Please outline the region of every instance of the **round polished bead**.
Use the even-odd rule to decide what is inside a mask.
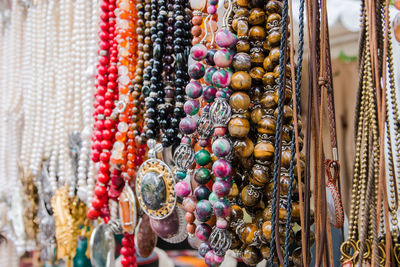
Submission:
[[[244,40],[239,40],[236,45],[236,51],[239,52],[249,52],[250,48],[250,43],[248,41]]]
[[[250,10],[249,19],[248,17],[248,22],[252,25],[256,25],[261,24],[265,21],[266,17],[265,12],[260,8],[254,8]]]
[[[245,91],[250,89],[251,87],[252,81],[251,77],[248,72],[242,71],[237,71],[239,72],[235,72],[232,76],[231,83],[231,87],[235,90],[243,90]]]
[[[213,185],[213,192],[216,196],[220,197],[224,197],[228,195],[230,191],[231,187],[231,183],[225,180],[220,179],[220,180],[215,181]]]
[[[196,121],[191,117],[185,117],[184,120],[183,118],[179,124],[179,129],[185,134],[191,134],[195,132],[196,128]]]
[[[242,254],[242,259],[244,263],[248,265],[253,266],[257,265],[262,259],[262,257],[259,250],[256,247],[252,246],[247,246],[244,250]],[[269,240],[268,238],[267,240]]]
[[[234,137],[238,137],[240,138],[244,137],[249,133],[250,129],[250,124],[248,120],[244,118],[238,117],[234,118],[233,118],[229,121],[228,128],[230,135]]]
[[[199,247],[198,251],[200,256],[205,257],[205,256],[207,253],[207,252],[211,250],[211,247],[208,242],[203,242],[205,243],[202,243]]]
[[[211,219],[212,213],[213,212],[211,203],[207,200],[202,200],[198,202],[196,206],[195,213],[196,219],[201,222],[206,222]]]
[[[195,197],[194,196],[190,196],[190,197],[185,198],[182,203],[182,205],[185,210],[185,211],[190,212],[194,212],[195,210],[197,201]]]
[[[213,75],[217,70],[218,69],[212,66],[208,68],[207,69],[205,73],[204,78],[204,79],[206,83],[211,84],[213,83],[212,79]]]
[[[249,109],[250,105],[250,98],[248,94],[243,92],[237,92],[233,93],[229,100],[230,105],[233,110],[236,111],[245,111]]]
[[[204,76],[205,72],[205,68],[203,64],[199,62],[196,62],[189,66],[189,71],[188,69],[189,76],[193,79],[197,80],[202,78]]]
[[[238,40],[236,35],[227,29],[224,28],[220,30],[216,33],[215,40],[218,46],[221,47],[226,48],[234,46],[237,42]]]
[[[204,89],[203,96],[203,100],[207,102],[208,103],[212,103],[214,101],[217,91],[217,89],[213,86],[208,86]]]
[[[257,129],[258,133],[263,134],[267,134],[272,136],[275,134],[276,130],[276,121],[274,118],[270,117],[265,117],[259,121],[257,125]]]
[[[189,195],[191,191],[190,188],[189,184],[183,181],[179,181],[179,182],[175,184],[175,193],[180,197],[185,197]]]
[[[211,235],[212,229],[209,225],[205,223],[200,223],[202,224],[198,224],[196,228],[195,234],[198,239],[203,241],[207,241]]]
[[[273,144],[269,141],[262,141],[258,143],[257,143],[254,149],[254,155],[257,160],[265,161],[266,160],[270,160],[273,158],[274,154],[274,148]]]
[[[190,0],[190,5],[191,9],[196,10],[200,10],[200,11],[204,9],[205,6],[207,1],[205,0]]]
[[[249,181],[253,184],[257,186],[263,186],[267,184],[270,180],[272,178],[268,175],[269,173],[265,171],[266,170],[260,168],[256,166],[253,166],[252,173],[249,178]]]
[[[252,189],[247,185],[242,189],[241,196],[242,200],[244,205],[250,207],[257,205],[259,203],[260,197],[259,195],[256,195],[252,192],[251,191]]]
[[[280,44],[281,39],[281,35],[280,31],[276,30],[278,31],[273,31],[268,34],[268,38],[267,39],[270,45],[272,46],[276,46]]]
[[[194,99],[199,97],[201,96],[203,91],[202,86],[199,82],[195,81],[190,81],[192,82],[188,83],[185,89],[186,95]]]
[[[190,51],[190,54],[193,59],[197,61],[201,61],[202,60],[206,57],[208,50],[206,46],[202,44],[197,44],[193,46]]]
[[[265,6],[265,10],[267,11],[267,15],[273,14],[274,13],[281,14],[282,12],[282,3],[279,1],[269,1]]]
[[[206,199],[208,199],[209,196],[211,192],[210,191],[206,186],[202,185],[199,186],[194,189],[194,194],[196,198],[198,201]]]
[[[250,40],[255,41],[263,41],[265,39],[266,35],[266,31],[263,27],[259,26],[254,26],[250,28],[249,32],[249,36]]]
[[[251,69],[249,73],[252,79],[257,82],[261,82],[263,77],[265,73],[264,69],[261,67],[255,67]]]
[[[232,74],[232,72],[226,69],[220,69],[213,74],[212,79],[214,86],[218,87],[219,88],[224,88],[229,86],[231,82]]]
[[[198,151],[197,151],[195,155],[195,160],[198,165],[203,166],[207,165],[211,160],[211,156],[209,152],[206,150],[202,149]]]
[[[241,52],[234,55],[232,62],[232,65],[236,71],[246,71],[250,70],[251,66],[251,59],[250,55],[246,53]]]
[[[216,216],[219,217],[225,218],[229,217],[231,212],[231,208],[229,202],[226,198],[225,198],[217,200],[214,204],[213,209]]]
[[[192,99],[191,100],[187,100],[184,105],[184,110],[187,115],[191,115],[192,116],[196,115],[199,111],[200,107],[200,103],[196,100]]]
[[[239,140],[236,141],[234,146],[235,154],[240,157],[242,158],[246,158],[250,157],[253,153],[254,149],[254,144],[252,140],[250,138],[246,137],[245,139]]]
[[[186,212],[185,214],[185,218],[186,222],[191,223],[193,223],[195,221],[195,217],[193,213],[191,212]]]
[[[189,234],[193,234],[195,233],[196,225],[197,224],[191,223],[190,223],[186,225],[186,229]]]
[[[212,167],[213,172],[215,176],[224,178],[230,175],[232,168],[230,163],[224,159],[220,159],[216,161],[215,161]]]
[[[206,65],[207,64],[211,66],[214,66],[215,64],[214,59],[215,53],[218,51],[215,49],[209,49],[205,58]]]
[[[225,49],[221,49],[217,51],[214,56],[214,61],[217,66],[221,68],[229,67],[232,62],[233,59],[233,55],[229,50]]]
[[[230,142],[225,138],[219,138],[215,140],[212,145],[212,150],[215,155],[220,158],[223,157],[227,156],[232,150],[232,146]]]
[[[194,176],[195,181],[199,183],[200,184],[205,184],[209,182],[211,178],[211,173],[209,169],[203,167],[196,170]]]

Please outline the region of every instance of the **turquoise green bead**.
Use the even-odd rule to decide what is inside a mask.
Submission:
[[[211,160],[211,156],[209,152],[203,149],[196,152],[195,156],[195,160],[198,165],[203,166],[207,165]]]
[[[202,168],[197,169],[195,173],[194,178],[199,184],[205,184],[209,182],[210,180],[211,173],[209,169],[205,168],[202,167]]]
[[[186,176],[186,172],[182,171],[177,171],[177,173],[176,173],[178,178],[183,180]]]

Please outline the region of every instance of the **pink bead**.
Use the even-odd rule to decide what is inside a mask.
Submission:
[[[217,264],[221,264],[224,260],[224,257],[219,256],[215,255],[214,256],[214,260]]]
[[[231,165],[227,161],[223,159],[218,159],[220,160],[215,161],[212,167],[213,172],[215,176],[223,178],[227,176],[231,173]]]
[[[227,48],[230,47],[234,46],[237,42],[237,36],[233,33],[226,29],[222,29],[217,32],[215,39],[218,46]]]
[[[223,127],[218,127],[214,129],[214,131],[215,135],[220,136],[224,136],[226,134],[227,130],[227,128]]]
[[[183,181],[179,181],[175,186],[175,193],[180,197],[185,197],[189,195],[191,191],[190,188],[190,187],[187,183]]]
[[[196,44],[191,48],[190,53],[191,56],[194,60],[199,61],[205,58],[206,55],[208,50],[206,46],[202,44]]]
[[[218,218],[216,224],[217,228],[222,229],[226,229],[228,227],[228,223],[225,219],[221,218]]]
[[[209,5],[207,9],[207,13],[211,14],[215,14],[217,10],[217,7],[213,5]]]

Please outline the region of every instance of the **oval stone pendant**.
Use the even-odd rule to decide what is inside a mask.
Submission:
[[[171,214],[167,217],[163,219],[159,220],[154,219],[150,219],[150,223],[151,227],[158,236],[167,242],[172,243],[179,243],[186,239],[188,234],[186,230],[185,212],[181,206],[177,206]]]
[[[143,215],[141,219],[140,219],[136,230],[135,239],[135,243],[137,248],[137,252],[139,256],[145,258],[149,257],[152,253],[156,245],[157,241],[157,236],[154,232],[150,225],[150,219],[147,215]]]
[[[122,192],[121,193],[119,201],[119,209],[121,224],[122,229],[126,232],[130,234],[134,233],[137,221],[136,200],[133,192],[130,186],[126,183]]]
[[[110,230],[106,224],[99,224],[93,231],[90,240],[90,260],[93,266],[114,267],[115,259],[115,241],[113,232]]]
[[[170,215],[174,209],[176,202],[176,197],[174,191],[175,181],[174,183],[173,173],[167,164],[160,160],[156,159],[149,159],[142,164],[137,173],[136,186],[136,194],[140,206],[147,215],[154,219],[163,219]]]

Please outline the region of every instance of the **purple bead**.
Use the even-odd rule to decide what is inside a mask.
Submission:
[[[204,76],[204,80],[209,84],[212,84],[212,80],[213,74],[218,70],[214,67],[213,66],[209,67],[206,71]]]
[[[207,86],[204,91],[203,94],[203,100],[209,103],[210,103],[214,101],[217,90],[215,87],[211,86]],[[214,77],[215,73],[213,76]]]
[[[222,198],[224,199],[220,199],[215,202],[214,205],[213,209],[216,216],[219,217],[225,218],[230,216],[231,211],[231,207],[230,204],[226,198]]]
[[[222,91],[226,94],[226,98],[229,99],[231,96],[233,92],[230,88],[223,88]]]
[[[207,147],[209,145],[209,141],[206,139],[200,139],[199,141],[199,145],[202,147]]]
[[[221,49],[216,52],[214,56],[214,61],[217,66],[221,68],[229,67],[232,62],[233,56],[233,55],[230,50],[225,49]]]
[[[208,51],[207,47],[200,43],[198,44],[196,44],[191,48],[190,53],[191,56],[194,60],[199,61],[200,61],[206,57]]]
[[[214,56],[217,51],[216,49],[210,49],[210,51],[209,49],[205,58],[206,65],[207,64],[211,66],[214,66],[215,64],[214,60]]]
[[[204,76],[205,72],[205,68],[203,64],[199,62],[196,62],[189,66],[188,72],[190,77],[191,78],[195,80],[199,80],[200,79]]]
[[[224,197],[228,195],[230,191],[231,187],[231,186],[230,182],[223,180],[218,180],[214,182],[213,187],[212,189],[215,194],[219,197]]]
[[[213,210],[212,207],[211,203],[207,200],[202,200],[197,203],[195,211],[195,216],[198,221],[203,222],[207,222],[211,218]]]
[[[215,155],[219,158],[227,156],[232,150],[232,146],[230,142],[225,138],[219,138],[215,140],[212,145],[212,150]]]
[[[195,81],[190,81],[192,82],[188,83],[185,89],[186,95],[194,99],[195,99],[201,96],[203,91],[202,86],[199,82]]]
[[[212,230],[212,229],[209,225],[205,223],[200,223],[202,224],[197,225],[195,232],[196,237],[201,240],[203,241],[207,241],[211,234]]]
[[[211,248],[209,244],[207,243],[202,243],[199,247],[198,251],[200,255],[200,256],[205,257],[206,253],[211,250]]]
[[[222,178],[228,176],[231,172],[231,164],[227,161],[224,159],[219,159],[213,163],[212,169],[215,176],[222,177]]]
[[[218,46],[226,48],[231,47],[232,47],[236,44],[238,40],[237,36],[228,30],[226,29],[220,29],[217,33],[215,39]]]
[[[216,98],[226,98],[226,93],[224,91],[220,90],[216,93]]]
[[[179,124],[179,129],[185,134],[191,134],[195,132],[196,128],[196,121],[191,117],[184,117]]]
[[[202,185],[199,186],[195,188],[197,189],[194,190],[194,194],[197,200],[201,200],[208,199],[209,196],[211,192],[210,191],[206,186]]]
[[[198,101],[193,99],[189,100],[187,100],[184,105],[184,112],[188,115],[193,116],[197,114],[200,108],[200,105]]]
[[[189,184],[183,181],[178,181],[180,182],[176,183],[174,188],[175,190],[176,195],[180,197],[185,197],[189,195],[191,191],[190,188]]]

